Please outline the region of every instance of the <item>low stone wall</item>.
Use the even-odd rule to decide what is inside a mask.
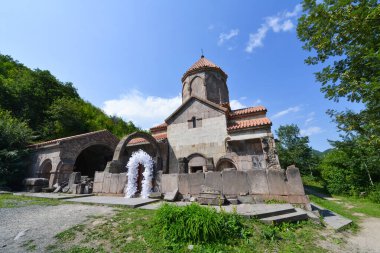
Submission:
[[[307,204],[309,201],[305,193],[300,174],[298,168],[289,166],[287,170],[270,169],[238,171],[234,170],[225,170],[221,172],[211,172],[188,174],[163,174],[161,180],[161,193],[177,191],[183,196],[189,195],[196,196],[201,192],[202,185],[213,189],[219,191],[228,198],[236,198],[243,195],[249,195],[253,196],[254,200],[258,202],[266,200],[275,200],[284,201],[295,204]]]
[[[94,182],[93,189],[93,193],[97,193],[118,194],[122,194],[124,193],[124,189],[127,182],[127,173],[117,173],[99,172],[95,172]]]

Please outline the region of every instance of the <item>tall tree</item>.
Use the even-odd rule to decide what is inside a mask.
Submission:
[[[310,0],[303,0],[304,15],[299,20],[297,30],[298,36],[304,44],[303,48],[312,53],[305,61],[308,65],[324,64],[322,70],[316,73],[316,78],[322,85],[321,90],[327,98],[336,101],[342,98],[352,102],[359,102],[364,104],[365,108],[358,113],[352,111],[338,112],[332,109],[328,113],[333,116],[338,124],[338,128],[348,134],[359,135],[366,139],[366,144],[380,149],[380,9],[378,0],[326,0],[322,1]]]
[[[297,166],[303,174],[307,173],[312,174],[312,171],[315,167],[315,161],[317,157],[313,155],[311,147],[309,145],[309,138],[306,136],[301,136],[299,127],[294,124],[289,125],[281,126],[275,131],[278,138],[277,148],[281,165],[286,168],[288,166],[293,164]]]

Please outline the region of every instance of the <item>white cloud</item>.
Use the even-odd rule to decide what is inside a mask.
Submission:
[[[221,46],[224,42],[229,40],[233,38],[234,37],[235,37],[239,34],[239,30],[237,29],[232,29],[227,33],[221,33],[219,36],[218,45]]]
[[[260,99],[256,99],[258,100],[255,100],[253,104],[256,105],[258,105],[262,103],[262,100]]]
[[[315,113],[316,112],[312,112],[308,114],[306,119],[305,122],[305,126],[309,125],[314,119]]]
[[[253,34],[249,34],[249,40],[245,50],[246,52],[250,53],[254,50],[252,49],[263,46],[263,44],[262,42],[265,37],[268,30],[268,28],[266,25],[262,25],[258,30],[257,32]]]
[[[316,126],[313,126],[305,129],[301,129],[300,131],[301,135],[305,136],[309,136],[317,134],[322,132],[322,129],[321,128]]]
[[[298,15],[302,10],[302,6],[301,4],[297,4],[293,10],[292,12],[286,12],[285,15],[286,18],[289,18],[298,16]]]
[[[245,108],[248,107],[240,102],[241,101],[236,100],[231,100],[230,102],[230,106],[232,110],[241,109],[241,108]]]
[[[263,46],[263,41],[270,30],[276,33],[281,32],[286,32],[292,30],[295,26],[292,19],[295,19],[298,14],[301,10],[301,5],[297,5],[292,12],[286,12],[280,13],[274,16],[266,17],[264,22],[257,31],[256,33],[249,33],[249,40],[245,49],[245,52],[252,53],[255,48]]]
[[[296,107],[291,107],[286,109],[286,110],[281,111],[273,115],[271,118],[277,118],[281,117],[290,113],[292,113],[300,111],[300,107],[298,106],[294,106]]]
[[[181,105],[182,101],[180,93],[177,97],[165,98],[153,96],[146,96],[140,92],[136,90],[132,90],[132,91],[122,96],[118,99],[116,99],[105,101],[102,109],[109,115],[115,115],[121,117],[127,121],[131,120],[138,126],[147,129],[153,126],[161,123],[172,113]]]

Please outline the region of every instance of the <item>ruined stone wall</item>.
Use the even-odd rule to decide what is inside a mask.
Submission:
[[[255,202],[262,202],[266,200],[273,200],[286,201],[295,204],[308,204],[308,199],[305,193],[300,174],[298,168],[289,166],[287,170],[269,169],[239,171],[229,170],[225,170],[221,172],[212,172],[188,174],[163,174],[161,180],[161,192],[165,193],[174,191],[177,189],[182,196],[190,195],[197,196],[201,191],[202,185],[220,192],[228,198],[236,198],[239,196],[251,196]]]

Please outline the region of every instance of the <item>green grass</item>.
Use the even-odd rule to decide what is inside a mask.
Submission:
[[[36,250],[37,246],[35,245],[33,240],[29,240],[25,242],[24,242],[22,246],[23,247],[29,252],[32,252]]]
[[[68,233],[62,232],[63,237],[76,238],[63,242],[58,240],[54,245],[50,245],[47,249],[51,252],[158,252],[190,252],[188,246],[193,245],[191,252],[326,252],[328,251],[318,246],[318,240],[321,239],[319,232],[323,227],[308,221],[291,224],[287,223],[280,226],[268,226],[254,219],[241,219],[242,227],[244,227],[244,235],[242,234],[231,237],[227,240],[221,240],[193,242],[178,240],[173,241],[166,237],[162,231],[162,227],[166,224],[157,225],[157,211],[136,209],[120,208],[114,216],[105,218],[98,218],[104,221],[95,226],[91,219],[81,230],[70,228]],[[191,233],[190,229],[185,229],[184,233]],[[203,211],[195,210],[199,214],[203,214]],[[197,219],[203,219],[196,215]]]
[[[59,200],[42,198],[31,197],[21,196],[10,194],[0,194],[0,208],[12,208],[28,206],[33,205],[57,205],[60,203]]]

